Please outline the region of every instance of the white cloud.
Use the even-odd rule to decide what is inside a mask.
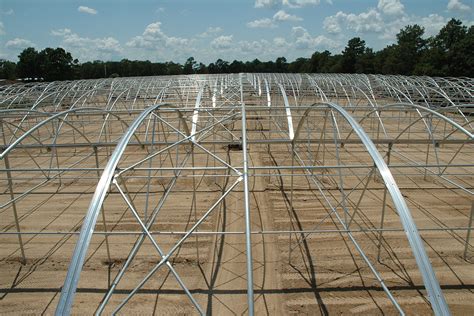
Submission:
[[[291,15],[287,13],[283,10],[279,10],[273,17],[273,20],[278,21],[300,21],[304,20],[302,18],[295,15]]]
[[[304,20],[302,18],[295,15],[292,15],[287,13],[283,10],[279,10],[279,11],[275,13],[272,19],[268,18],[264,18],[255,20],[247,23],[247,27],[252,28],[273,28],[277,27],[276,22],[294,21],[293,22]]]
[[[273,7],[277,5],[277,4],[281,2],[280,0],[256,0],[255,3],[255,7],[258,8],[264,8]]]
[[[51,35],[56,36],[65,36],[72,33],[72,31],[68,28],[65,28],[63,29],[52,30],[51,32]]]
[[[88,14],[92,15],[96,15],[98,12],[97,10],[86,6],[79,6],[77,10],[79,12]]]
[[[266,18],[262,18],[264,19],[260,19],[249,22],[245,25],[250,28],[275,28],[276,26],[272,19]]]
[[[6,34],[5,31],[4,25],[0,20],[0,35],[4,35]]]
[[[215,33],[223,31],[222,30],[222,28],[220,27],[208,27],[207,32],[211,33]]]
[[[279,37],[275,37],[273,40],[273,44],[277,47],[282,48],[288,47],[289,45],[285,38]]]
[[[223,35],[214,39],[211,43],[211,47],[214,49],[221,50],[225,50],[230,49],[232,45],[232,41],[233,37],[232,35],[228,35],[228,36]]]
[[[204,45],[203,39],[217,33],[223,30],[219,27],[208,27],[205,33],[195,35],[193,38],[186,38],[170,35],[163,29],[163,25],[160,21],[156,21],[147,25],[141,35],[134,36],[125,43],[126,55],[128,58],[147,59],[154,61],[159,60],[185,61],[190,56],[198,57],[198,54],[203,54],[204,47],[208,46],[208,42]]]
[[[304,6],[311,5],[318,5],[320,2],[320,0],[282,0],[282,4],[285,5],[286,5],[292,8],[300,8]]]
[[[35,47],[36,45],[32,42],[30,40],[19,38],[15,38],[15,39],[7,41],[5,45],[5,47],[9,48],[10,49],[23,49],[29,47]]]
[[[447,7],[448,10],[451,11],[470,11],[471,9],[471,7],[470,6],[463,3],[459,0],[449,0]]]
[[[255,41],[240,41],[238,44],[239,50],[244,53],[249,53],[253,57],[264,54],[269,47],[270,47],[270,43],[266,40],[262,39],[263,40]]]
[[[377,39],[384,40],[384,46],[388,45],[387,41],[396,41],[396,36],[401,30],[408,25],[417,24],[425,28],[425,36],[431,36],[436,35],[439,31],[449,20],[437,14],[431,14],[427,16],[423,16],[409,15],[404,12],[404,7],[398,0],[394,1],[388,0],[379,0],[379,10],[372,8],[367,11],[359,14],[338,12],[334,15],[326,17],[323,24],[326,31],[331,34],[343,34],[343,30],[348,30],[357,33],[369,33],[371,32],[380,34]],[[381,14],[384,9],[385,14]]]
[[[437,14],[430,14],[429,16],[421,18],[422,19],[416,18],[414,18],[412,23],[410,24],[414,24],[416,23],[424,27],[425,29],[425,36],[433,36],[439,33],[440,29],[446,25],[448,21],[448,19],[441,16]]]
[[[78,12],[94,15],[95,15],[99,12],[98,11],[92,8],[85,6],[79,6],[77,10],[78,10]]]
[[[342,30],[341,22],[339,21],[340,17],[339,16],[343,13],[340,11],[335,15],[326,17],[324,20],[323,25],[324,29],[329,33],[333,34],[340,33]]]
[[[399,33],[400,29],[410,24],[410,18],[407,16],[403,16],[399,18],[385,24],[384,30],[380,36],[378,37],[381,39],[392,41],[396,40],[396,34]]]
[[[396,41],[396,36],[400,31],[402,29],[408,25],[412,25],[417,24],[425,28],[425,36],[434,36],[439,32],[441,28],[445,26],[448,21],[448,19],[441,16],[437,14],[431,14],[425,17],[415,16],[404,16],[385,23],[384,30],[379,38],[385,40]]]
[[[72,55],[78,58],[82,61],[94,59],[106,59],[121,53],[122,49],[119,41],[112,37],[94,38],[82,37],[65,27],[64,29],[52,30],[51,35],[63,38],[62,39],[61,44],[67,50],[71,51]]]
[[[279,5],[287,6],[291,8],[300,8],[309,5],[318,5],[320,2],[320,0],[255,0],[255,7],[258,8],[270,8],[275,7]],[[325,0],[329,3],[332,4],[332,0]]]
[[[382,12],[385,14],[390,15],[400,15],[404,13],[404,5],[399,1],[401,0],[379,0],[377,8]]]
[[[70,29],[66,28],[51,31],[51,35],[62,37],[62,43],[67,47],[76,48],[80,48],[93,50],[97,50],[102,52],[111,53],[117,53],[121,51],[120,45],[118,41],[112,37],[96,38],[90,39],[92,38],[82,37],[75,33],[73,33]]]
[[[300,26],[292,28],[292,33],[294,40],[293,46],[298,49],[313,49],[311,50],[318,49],[334,49],[340,47],[340,43],[337,42],[323,35],[321,35],[314,37],[310,35],[308,31],[304,28]]]
[[[154,45],[155,44],[151,41],[145,39],[141,36],[136,36],[131,39],[125,44],[127,47],[136,48],[142,48],[153,49]]]
[[[364,12],[359,14],[355,14],[351,13],[348,14],[341,11],[332,16],[326,17],[323,24],[325,30],[329,33],[340,33],[343,27],[350,30],[360,33],[366,33],[373,32],[377,33],[382,31],[384,27],[384,22],[379,12],[375,9],[371,9],[367,12]]]
[[[179,48],[185,47],[189,45],[189,40],[185,38],[174,37],[166,35],[161,28],[161,22],[157,22],[159,21],[147,25],[142,35],[136,36],[126,43],[126,46],[134,48],[146,48],[151,49],[156,48],[159,46],[163,46],[174,49]]]
[[[212,35],[213,34],[217,33],[222,32],[223,29],[220,27],[213,27],[211,26],[207,28],[206,31],[198,35],[200,37],[208,37]]]

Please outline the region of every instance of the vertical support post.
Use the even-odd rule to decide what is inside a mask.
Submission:
[[[377,261],[380,262],[381,246],[383,236],[384,220],[386,208],[387,187],[385,186],[384,185],[383,201],[381,218],[379,236],[378,235],[377,255]],[[390,164],[391,151],[393,143],[389,143],[388,145],[387,160],[387,166],[391,165]]]
[[[196,223],[198,219],[197,214],[197,202],[196,189],[197,191],[196,182],[195,161],[195,147],[193,142],[191,145],[191,149],[192,171],[192,180],[193,186],[192,203],[192,207],[194,215],[194,220]],[[195,234],[196,252],[198,266],[200,261],[199,250],[199,234]],[[196,228],[196,231],[198,231],[198,228]]]
[[[266,93],[267,102],[268,112],[268,137],[271,141],[272,135],[272,129],[271,131],[272,125],[271,105],[271,99],[269,86],[268,82],[266,78],[264,78]],[[271,150],[271,146],[270,143],[272,142],[268,142],[268,150],[269,154]]]
[[[411,124],[409,125],[410,127],[408,129],[408,137],[407,137],[409,141],[410,138],[412,126],[411,122],[412,120],[412,111],[407,112],[409,113],[409,119],[407,124]]]
[[[10,195],[11,200],[12,198],[12,206],[15,224],[17,232],[18,240],[20,248],[21,256],[21,262],[22,264],[26,264],[26,258],[21,233],[16,205],[16,201],[14,201],[15,198],[13,188],[13,183],[11,175],[9,160],[8,155],[7,155],[3,158],[5,166],[7,175],[7,179]]]
[[[472,202],[470,216],[468,226],[468,230],[466,235],[466,239],[464,251],[464,255],[463,256],[466,261],[467,259],[467,255],[469,244],[471,232],[473,218],[474,208],[474,199]]]
[[[427,176],[428,163],[429,159],[430,143],[428,143],[427,148],[425,163],[424,174],[424,180],[426,180]]]
[[[13,184],[10,167],[8,154],[3,158],[7,176],[7,181],[9,189],[10,197],[12,201],[12,207],[17,234],[20,248],[21,256],[21,262],[23,265],[26,264],[26,258],[21,233],[18,217],[15,198],[13,188]],[[3,121],[0,121],[0,125],[3,139],[6,146],[6,139],[3,126]]]
[[[378,111],[374,114],[378,114],[377,125],[377,141],[379,141],[380,137],[381,118],[382,112],[383,111]],[[375,146],[378,147],[378,145]]]
[[[248,162],[247,143],[246,120],[245,104],[242,101],[242,131],[243,153],[243,177],[244,187],[245,221],[246,250],[247,260],[247,285],[248,307],[248,315],[254,315],[253,282],[253,273],[252,250],[251,239],[250,206],[249,188],[248,181]],[[242,88],[242,81],[241,83],[241,90]]]
[[[290,229],[293,229],[293,207],[294,186],[294,168],[291,169],[290,191],[290,225],[291,225]],[[291,260],[292,246],[291,248],[292,242],[292,232],[290,232],[289,237],[289,242],[288,261],[291,266]],[[295,156],[294,143],[293,141],[291,145],[291,149],[292,161],[291,166],[295,166]],[[297,235],[294,236],[296,236],[296,240],[298,243]]]

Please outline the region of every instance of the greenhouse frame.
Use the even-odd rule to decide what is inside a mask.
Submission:
[[[0,158],[1,270],[1,310],[12,313],[22,307],[31,313],[82,314],[234,314],[429,313],[448,315],[472,311],[474,296],[472,226],[474,207],[474,79],[348,74],[291,74],[267,73],[141,77],[0,85]]]

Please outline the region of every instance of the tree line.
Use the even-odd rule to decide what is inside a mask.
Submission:
[[[236,60],[230,62],[220,59],[207,65],[196,61],[193,57],[189,57],[184,64],[172,62],[155,62],[123,59],[119,61],[95,61],[81,63],[62,48],[46,48],[38,52],[34,47],[26,48],[21,52],[17,63],[0,59],[0,78],[12,79],[23,78],[30,80],[43,80],[47,81],[115,77],[191,74],[206,74],[252,72],[331,73],[367,73],[442,76],[463,76],[474,77],[474,26],[466,27],[460,20],[451,19],[435,36],[424,38],[424,28],[418,25],[408,25],[396,35],[397,42],[378,51],[368,48],[365,41],[358,37],[351,38],[342,52],[334,55],[327,51],[313,53],[310,58],[301,57],[289,63],[285,57],[279,57],[274,61],[261,61],[257,59],[245,62]]]

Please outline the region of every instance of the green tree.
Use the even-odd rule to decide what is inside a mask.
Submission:
[[[218,59],[215,63],[216,74],[217,73],[225,73],[229,72],[229,64],[228,62],[221,59]]]
[[[454,43],[447,55],[447,57],[450,61],[448,76],[461,76],[474,77],[474,26],[470,26],[470,27],[464,38],[458,42]]]
[[[262,68],[263,68],[262,62],[258,59],[257,58],[247,64],[247,68],[249,72],[262,72]]]
[[[206,66],[206,65],[201,62],[197,65],[196,66],[196,73],[201,74],[208,74],[208,70]]]
[[[40,71],[41,76],[47,81],[64,80],[69,80],[73,79],[74,75],[74,60],[71,54],[67,52],[62,48],[59,47],[55,49],[51,48],[46,48],[38,54],[38,60]]]
[[[194,68],[196,64],[194,57],[189,57],[186,61],[183,67],[183,74],[193,74],[194,72]]]
[[[447,52],[456,44],[463,40],[467,34],[467,27],[462,25],[461,21],[453,18],[440,30],[434,41],[434,45]]]
[[[397,46],[395,51],[396,57],[396,66],[395,73],[406,75],[411,75],[420,59],[426,47],[427,41],[423,37],[424,32],[424,28],[416,24],[407,26],[403,29],[397,34]]]
[[[414,69],[413,73],[417,75],[440,76],[445,76],[449,72],[449,68],[446,51],[439,46],[435,38],[429,38],[428,41],[428,48],[424,51]]]
[[[311,67],[310,63],[310,59],[301,57],[299,58],[289,64],[288,68],[289,72],[294,73],[304,73],[309,72]]]
[[[354,67],[356,73],[373,73],[375,72],[374,63],[375,55],[374,51],[370,48],[365,48],[364,52],[356,58],[356,62]]]
[[[374,58],[374,73],[389,74],[397,74],[398,63],[397,52],[398,46],[394,44],[386,47],[380,51],[376,52]]]
[[[442,75],[461,76],[474,76],[473,59],[473,53],[474,49],[473,44],[473,30],[472,25],[469,31],[466,26],[463,26],[461,20],[452,19],[440,30],[439,34],[435,37],[433,48],[438,50],[442,56],[438,62],[443,65],[444,71]]]
[[[167,70],[167,75],[177,75],[182,74],[182,71],[183,67],[181,64],[170,61],[165,63]]]
[[[469,46],[465,44],[469,42],[467,28],[463,26],[461,20],[451,19],[439,32],[436,36],[428,39],[427,44],[427,48],[423,53],[419,61],[415,67],[414,73],[423,75],[438,76],[461,75],[466,73],[466,69],[469,69],[468,62],[472,54],[467,53]]]
[[[19,59],[17,66],[17,71],[18,77],[23,78],[29,78],[33,80],[40,77],[39,60],[39,54],[34,47],[30,47],[23,50],[18,57]]]
[[[275,72],[282,73],[284,73],[288,71],[288,66],[287,59],[284,57],[277,57],[275,63]]]
[[[310,72],[314,73],[318,73],[318,72],[322,73],[329,72],[329,71],[332,66],[332,59],[333,59],[330,52],[326,50],[323,52],[316,52],[312,54],[310,61]]]
[[[229,66],[229,72],[232,73],[237,73],[244,72],[245,70],[245,66],[243,62],[242,61],[234,60]]]
[[[7,79],[12,80],[16,79],[16,64],[10,61],[4,59],[0,59],[0,79]]]
[[[365,45],[365,41],[360,39],[359,37],[354,37],[348,41],[347,45],[342,53],[341,66],[341,72],[348,73],[352,73],[356,72],[356,64],[359,58],[364,54],[366,49]]]

